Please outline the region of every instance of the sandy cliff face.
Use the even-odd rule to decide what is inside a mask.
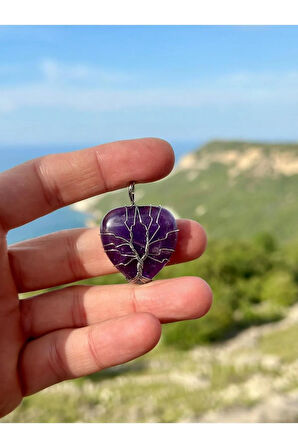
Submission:
[[[211,152],[205,151],[187,154],[180,161],[177,170],[189,171],[188,179],[191,180],[195,179],[200,171],[208,170],[212,164],[217,163],[224,165],[228,168],[228,174],[230,178],[234,178],[244,173],[248,173],[254,177],[261,177],[268,176],[272,177],[280,175],[290,176],[298,174],[298,153],[293,151],[282,149],[276,149],[272,148],[271,152],[266,151],[260,146],[251,146],[244,150],[240,151],[236,149],[226,149]]]

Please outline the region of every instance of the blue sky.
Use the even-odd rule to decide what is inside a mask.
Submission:
[[[204,141],[214,138],[277,140],[298,141],[298,27],[158,26],[107,26],[83,27],[67,26],[9,27],[1,26],[0,31],[0,146],[28,144],[61,144],[90,145],[118,139],[152,136],[162,137],[171,141]]]

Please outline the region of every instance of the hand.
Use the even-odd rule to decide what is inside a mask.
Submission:
[[[174,155],[170,145],[162,140],[149,138],[137,140],[116,142],[69,153],[47,156],[32,160],[0,174],[0,239],[1,243],[0,264],[1,287],[0,302],[0,416],[7,414],[21,402],[23,396],[29,395],[60,381],[81,376],[134,359],[152,349],[160,339],[161,323],[200,317],[206,313],[211,305],[212,295],[210,288],[201,278],[188,277],[157,281],[141,286],[132,284],[104,286],[72,286],[23,300],[18,300],[18,293],[51,287],[117,271],[106,255],[101,245],[98,228],[66,230],[26,241],[6,247],[6,234],[10,229],[20,226],[54,210],[85,198],[127,186],[131,180],[142,183],[157,180],[167,175],[173,167]],[[203,253],[206,243],[205,232],[197,222],[188,220],[178,220],[179,234],[176,251],[171,262],[178,263],[196,258]]]

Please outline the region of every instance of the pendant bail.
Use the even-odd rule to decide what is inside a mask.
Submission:
[[[132,207],[133,206],[135,206],[135,195],[134,197],[135,189],[135,182],[133,182],[135,181],[131,182],[128,188],[128,192]]]

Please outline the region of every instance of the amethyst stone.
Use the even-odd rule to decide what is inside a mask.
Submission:
[[[110,260],[127,279],[131,282],[141,284],[150,282],[155,275],[167,264],[172,254],[175,250],[178,230],[175,219],[171,213],[165,208],[154,206],[139,206],[133,205],[114,209],[108,212],[103,219],[101,225],[101,237],[103,246]]]

